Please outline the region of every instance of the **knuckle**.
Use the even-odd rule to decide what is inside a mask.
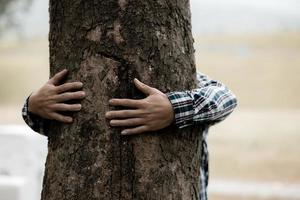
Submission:
[[[60,92],[64,90],[64,86],[57,86],[56,88],[55,86],[55,91],[58,92]]]
[[[70,86],[70,83],[67,83],[63,85],[62,84],[61,88],[64,92],[65,91],[69,90]]]
[[[78,95],[79,94],[73,93],[68,93],[68,98],[71,99],[75,99]]]
[[[59,96],[63,99],[66,99],[68,95],[67,93],[64,93]]]
[[[146,114],[145,114],[143,118],[144,118],[144,120],[148,122],[148,123],[153,120],[153,118],[151,114],[152,113],[148,113]]]
[[[50,104],[46,106],[45,109],[46,109],[50,111],[57,109],[56,108],[56,106],[54,104]]]
[[[64,94],[64,99],[69,100],[73,98],[73,94],[69,92],[65,93]]]
[[[137,123],[143,123],[144,121],[145,120],[141,119],[138,118],[134,120],[136,124]]]
[[[63,110],[67,111],[72,109],[72,106],[67,104],[64,104],[60,106],[62,110]]]
[[[47,119],[54,120],[54,119],[52,115],[46,115],[48,116],[45,115],[46,120]]]
[[[128,111],[121,111],[120,114],[120,116],[126,117],[127,116],[130,114]]]
[[[149,102],[145,100],[141,100],[141,107],[145,108],[149,107],[150,103]]]
[[[54,93],[55,94],[59,92],[59,87],[57,87],[53,85],[49,85],[48,87],[47,85],[47,88],[50,93]]]
[[[130,120],[130,122],[129,120],[127,124],[130,126],[132,126],[136,124],[136,121],[134,120]]]
[[[51,96],[49,97],[49,101],[55,102],[58,101],[59,97],[60,99],[60,95],[56,95],[58,94]]]
[[[58,120],[56,116],[52,113],[48,115],[49,119],[54,120]]]
[[[123,100],[123,103],[128,105],[130,102],[127,98],[126,100]],[[122,103],[121,101],[120,103]]]
[[[56,120],[61,121],[59,122],[64,122],[63,117],[59,116],[56,116]]]
[[[73,83],[68,83],[68,88],[69,90],[78,88],[78,84],[75,82]]]
[[[151,129],[151,125],[149,124],[146,125],[145,124],[142,130],[143,131],[147,131]]]

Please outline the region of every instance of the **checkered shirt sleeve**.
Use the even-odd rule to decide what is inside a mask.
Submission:
[[[34,131],[43,135],[47,136],[47,132],[48,128],[47,127],[49,124],[49,120],[45,119],[42,118],[29,112],[28,109],[28,102],[30,95],[26,100],[22,109],[22,116],[26,124]]]
[[[218,81],[212,79],[208,76],[201,73],[197,73],[198,88],[193,90],[177,92],[171,92],[166,94],[168,97],[173,107],[175,116],[175,124],[180,128],[186,127],[194,124],[205,123],[209,125],[213,125],[225,119],[234,109],[237,105],[237,99],[233,92],[228,89],[224,84]]]

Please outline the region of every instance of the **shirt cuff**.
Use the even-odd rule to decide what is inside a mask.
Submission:
[[[22,110],[22,116],[25,122],[32,130],[41,134],[47,136],[46,131],[45,133],[44,126],[46,125],[46,121],[40,117],[30,112],[29,112],[28,108],[29,96],[26,100]]]
[[[174,112],[175,124],[177,126],[180,128],[183,128],[188,126],[193,125],[194,110],[193,105],[193,100],[191,96],[186,92],[171,92],[166,94],[173,107]]]

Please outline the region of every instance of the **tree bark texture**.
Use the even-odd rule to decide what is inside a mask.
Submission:
[[[142,94],[136,90],[132,81],[136,77],[147,84],[164,92],[191,89],[195,87],[195,71],[193,40],[191,32],[191,20],[189,4],[189,0],[50,0],[50,35],[49,33],[51,75],[65,68],[69,69],[69,75],[66,82],[78,80],[84,82],[84,90],[88,96],[82,101],[83,109],[74,115],[74,124],[68,125],[52,122],[48,139],[48,153],[43,185],[42,200],[189,200],[198,199],[200,184],[200,165],[201,143],[202,139],[200,126],[187,128],[180,130],[174,126],[155,132],[131,136],[120,136],[120,129],[110,127],[104,116],[105,112],[113,108],[109,107],[108,102],[109,98],[145,98]]]

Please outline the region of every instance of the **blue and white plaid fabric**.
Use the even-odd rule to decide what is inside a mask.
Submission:
[[[175,115],[175,123],[179,128],[183,128],[188,126],[200,124],[205,125],[202,135],[203,137],[202,147],[203,151],[201,157],[200,179],[201,183],[200,194],[199,200],[207,200],[207,194],[206,190],[208,183],[209,174],[208,167],[208,159],[207,136],[209,127],[223,120],[232,113],[234,109],[237,105],[237,99],[235,95],[222,83],[218,81],[212,79],[206,75],[201,73],[197,74],[198,87],[197,89],[185,91],[166,93],[173,107]]]
[[[237,100],[235,95],[222,83],[211,79],[203,73],[197,73],[198,88],[193,90],[167,93],[167,95],[173,107],[175,115],[175,123],[180,129],[188,126],[200,124],[204,125],[202,148],[203,150],[201,157],[200,180],[202,184],[201,184],[199,200],[207,200],[207,194],[206,190],[208,183],[209,172],[208,169],[208,159],[207,136],[209,127],[225,119],[234,109],[237,105]],[[23,107],[22,112],[23,119],[27,124],[30,127],[35,131],[43,135],[47,136],[49,120],[40,118],[39,116],[34,115],[28,111],[28,97]]]

